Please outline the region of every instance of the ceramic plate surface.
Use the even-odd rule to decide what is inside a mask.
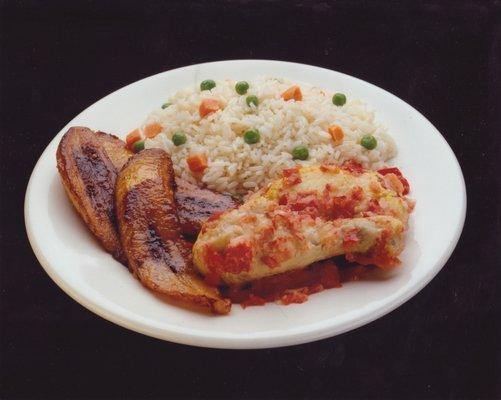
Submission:
[[[131,84],[105,97],[88,108],[66,125],[48,145],[35,167],[28,186],[25,201],[25,220],[29,239],[38,259],[51,278],[69,295],[96,314],[122,326],[157,338],[191,345],[221,348],[259,348],[285,346],[313,341],[345,332],[372,321],[393,310],[418,292],[437,274],[451,254],[459,238],[465,218],[466,196],[464,181],[458,162],[446,141],[432,124],[413,108],[395,96],[373,85],[342,73],[306,65],[275,61],[255,60],[236,60],[195,65],[161,73]],[[174,92],[205,79],[252,79],[260,75],[273,75],[306,82],[363,100],[376,112],[376,118],[386,124],[398,147],[398,156],[390,163],[399,166],[410,182],[412,190],[410,196],[418,201],[412,215],[401,266],[386,279],[348,283],[340,289],[327,290],[311,296],[308,302],[297,305],[282,306],[275,304],[244,309],[235,304],[227,317],[206,315],[176,307],[162,300],[146,289],[120,264],[102,250],[75,213],[64,192],[56,168],[56,148],[62,136],[70,126],[78,125],[115,134],[121,137],[139,125],[148,113],[157,108]]]

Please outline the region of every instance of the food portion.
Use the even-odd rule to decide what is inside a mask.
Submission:
[[[148,288],[175,298],[205,307],[216,313],[228,313],[231,303],[221,298],[217,288],[211,287],[201,281],[192,267],[191,254],[191,243],[180,237],[184,235],[189,238],[197,234],[204,220],[213,214],[237,206],[238,202],[229,196],[198,187],[174,177],[169,156],[159,149],[141,153],[129,162],[134,153],[130,149],[138,151],[137,141],[127,144],[116,137],[102,132],[96,132],[84,127],[71,127],[62,139],[57,150],[57,165],[63,185],[70,200],[83,220],[108,253],[129,267]],[[120,237],[117,221],[125,221],[120,225],[127,238],[140,237],[139,233],[133,231],[143,219],[136,219],[129,230],[128,217],[118,213],[115,207],[115,190],[120,187],[122,196],[127,188],[134,189],[127,199],[134,198],[127,203],[130,209],[127,215],[137,218],[140,214],[133,204],[148,203],[154,193],[162,193],[171,204],[170,211],[160,209],[146,218],[157,216],[149,222],[146,239],[127,241],[124,247],[124,236]],[[140,184],[149,170],[159,175],[162,169],[169,180],[164,186],[147,186],[154,181]],[[157,227],[163,228],[158,232],[170,232],[176,239],[165,243],[157,241]],[[148,157],[150,163],[158,163],[157,170],[148,169],[148,161],[143,159],[150,152],[159,153],[163,156]],[[121,171],[130,171],[133,167],[137,173],[121,179],[117,176]],[[151,202],[148,207],[159,207],[158,203]],[[145,253],[144,240],[150,252]],[[123,205],[122,201],[116,203],[118,208]],[[154,259],[144,258],[150,253]]]
[[[230,312],[231,303],[221,297],[217,288],[210,286],[198,277],[192,266],[192,260],[190,250],[191,244],[181,236],[180,224],[174,194],[175,181],[170,158],[164,151],[157,149],[143,151],[132,157],[118,175],[116,186],[116,212],[121,241],[131,270],[146,287],[174,298],[205,307],[216,313],[222,314]]]
[[[104,248],[118,260],[125,263],[125,259],[116,227],[114,204],[114,193],[117,174],[132,154],[126,147],[125,143],[116,137],[102,132],[94,132],[88,128],[82,127],[72,127],[63,136],[57,150],[57,165],[62,183],[69,198],[76,210],[88,227]]]
[[[366,105],[342,92],[332,92],[285,79],[264,77],[251,81],[241,81],[205,79],[197,85],[175,93],[122,141],[114,136],[81,127],[71,128],[62,139],[57,152],[58,169],[68,196],[82,218],[107,251],[124,264],[148,289],[219,314],[228,314],[232,301],[247,306],[276,301],[282,304],[301,303],[311,294],[329,288],[340,287],[343,282],[359,279],[372,269],[386,270],[396,267],[404,247],[408,219],[415,203],[407,197],[411,187],[398,168],[385,166],[385,162],[397,154],[394,142]]]
[[[115,214],[114,196],[116,177],[123,166],[133,154],[129,149],[138,141],[127,144],[115,136],[102,132],[96,132],[84,127],[71,127],[63,137],[58,147],[57,154],[57,165],[63,185],[70,200],[79,214],[91,231],[107,251],[124,264],[126,263],[117,229]],[[189,236],[195,236],[200,229],[202,222],[214,213],[238,206],[238,202],[230,196],[195,186],[177,177],[175,195],[178,206],[182,233]]]
[[[371,169],[383,168],[385,162],[396,154],[395,146],[385,127],[375,120],[374,112],[364,103],[345,94],[318,88],[305,83],[274,77],[261,77],[252,81],[218,80],[207,79],[200,83],[179,91],[166,98],[166,102],[148,116],[137,130],[146,148],[162,148],[170,154],[176,175],[194,184],[224,193],[246,196],[249,191],[256,191],[280,176],[283,169],[293,168],[298,162],[302,165],[339,164],[352,159]]]
[[[340,167],[329,165],[297,167],[285,170],[282,177],[252,196],[240,207],[212,217],[205,223],[193,249],[194,261],[199,270],[212,281],[233,284],[247,282],[268,276],[306,267],[314,262],[341,255],[361,264],[371,264],[383,268],[392,268],[398,264],[398,256],[404,247],[403,236],[413,204],[403,196],[406,190],[402,182],[404,178],[394,173],[383,174],[365,169],[355,162],[349,162]]]
[[[177,211],[179,219],[181,232],[185,235],[194,239],[199,232],[204,221],[214,214],[237,207],[240,203],[229,195],[222,194],[198,187],[182,179],[176,178],[176,186],[175,195],[177,206]]]

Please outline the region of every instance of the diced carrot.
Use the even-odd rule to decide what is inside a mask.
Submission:
[[[207,159],[205,155],[203,154],[192,154],[194,155],[190,155],[187,159],[187,162],[188,166],[192,172],[197,173],[203,172],[208,166]]]
[[[340,126],[336,125],[333,125],[329,126],[328,131],[332,138],[335,144],[341,144],[344,138],[344,134],[343,130]]]
[[[141,131],[140,133],[139,129],[135,129],[128,134],[126,138],[126,143],[128,148],[131,149],[134,143],[140,140],[141,140]]]
[[[157,135],[162,131],[162,128],[160,124],[156,123],[152,123],[152,124],[147,125],[144,130],[145,136],[148,138],[153,138]]]
[[[302,99],[302,94],[301,90],[299,86],[293,86],[288,89],[282,94],[282,98],[286,101],[290,100],[301,101]]]
[[[201,118],[202,118],[211,113],[218,111],[220,108],[219,102],[217,100],[213,99],[203,99],[199,107],[199,113]]]

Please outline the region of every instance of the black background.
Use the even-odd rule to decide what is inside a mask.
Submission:
[[[501,1],[420,2],[334,1],[288,1],[174,1],[170,2],[90,1],[1,1],[1,15],[1,331],[1,398],[93,397],[188,398],[204,397],[285,398],[375,397],[380,398],[500,398],[500,261],[501,53]],[[455,152],[462,167],[468,191],[468,210],[465,228],[455,252],[439,275],[420,293],[397,310],[371,324],[334,338],[299,346],[271,350],[237,351],[202,349],[168,343],[130,332],[94,315],[66,296],[46,275],[31,250],[25,234],[22,208],[26,185],[33,166],[48,142],[70,119],[96,100],[128,83],[165,70],[201,62],[238,58],[280,59],[318,65],[350,74],[389,90],[421,111],[443,134]]]

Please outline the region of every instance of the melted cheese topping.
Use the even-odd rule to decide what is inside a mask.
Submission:
[[[357,164],[349,163],[342,167],[330,166],[309,166],[285,170],[282,178],[275,181],[269,186],[254,194],[241,207],[226,212],[206,222],[193,248],[194,262],[201,272],[215,281],[223,280],[228,283],[240,283],[308,266],[316,261],[343,254],[349,259],[386,268],[395,266],[398,262],[397,256],[403,250],[403,234],[412,207],[402,194],[402,188],[392,179],[392,174],[382,175],[372,171],[364,171]]]

